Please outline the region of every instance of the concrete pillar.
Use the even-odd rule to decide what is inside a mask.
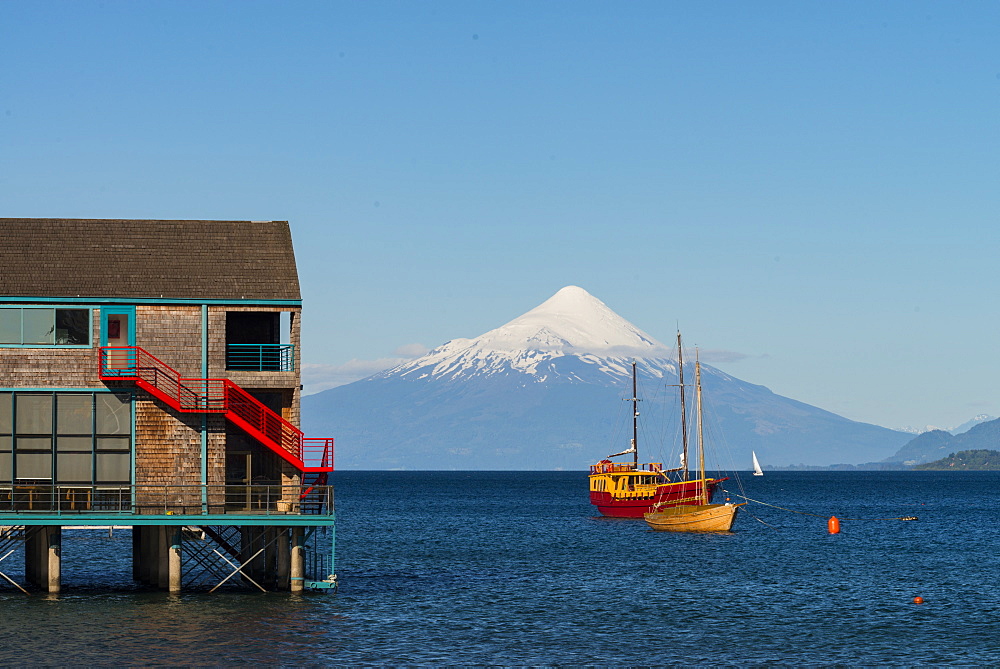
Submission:
[[[265,587],[272,590],[276,588],[277,580],[276,557],[277,550],[276,541],[278,532],[278,528],[272,527],[263,528],[263,540],[265,547],[264,558],[264,580],[262,584]]]
[[[170,537],[168,533],[171,528],[162,525],[157,527],[157,577],[156,586],[161,589],[165,590],[169,588],[169,549],[170,545],[169,541]]]
[[[141,526],[133,526],[132,531],[132,578],[136,581],[141,581],[141,558],[142,554],[141,550],[142,546],[141,539]]]
[[[181,591],[182,581],[182,569],[181,565],[182,559],[182,526],[176,526],[171,528],[169,552],[168,557],[168,588],[170,593],[177,593]]]
[[[46,526],[46,540],[44,543],[46,550],[46,556],[45,563],[46,567],[47,587],[49,593],[56,593],[60,592],[61,586],[61,526]]]
[[[288,528],[277,528],[278,535],[276,545],[276,589],[283,591],[289,589],[290,565],[290,540]]]
[[[304,588],[305,564],[305,551],[303,537],[303,529],[300,527],[293,527],[292,532],[290,570],[290,592],[302,592]]]
[[[139,569],[141,582],[147,585],[152,585],[156,583],[155,574],[155,548],[153,542],[154,528],[150,526],[137,526],[140,533],[140,564]]]
[[[38,551],[40,543],[39,538],[42,536],[44,528],[36,526],[27,526],[25,529],[24,562],[25,579],[28,583],[36,586],[40,586],[40,578],[39,555]]]

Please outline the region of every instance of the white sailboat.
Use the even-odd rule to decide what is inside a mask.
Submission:
[[[763,476],[763,472],[761,468],[760,464],[754,451],[752,451],[752,456],[754,472],[753,473],[754,476]]]

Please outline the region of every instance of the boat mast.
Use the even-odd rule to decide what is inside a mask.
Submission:
[[[700,488],[703,506],[709,503],[707,492],[704,456],[703,425],[702,394],[700,364],[698,353],[696,348],[696,395],[697,417],[698,449]]]
[[[637,403],[639,400],[637,396],[637,383],[636,360],[632,361],[632,389],[633,391],[631,401],[633,405],[633,434],[632,441],[633,461],[634,469],[638,470],[637,437],[637,424],[638,412]]]
[[[681,341],[681,334],[678,329],[677,335],[679,387],[680,391],[682,442],[682,452],[683,480],[689,480],[688,457],[688,437],[686,413],[685,393],[683,359]]]

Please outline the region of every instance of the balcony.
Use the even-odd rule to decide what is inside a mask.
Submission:
[[[227,344],[226,353],[226,369],[241,371],[268,371],[289,372],[294,371],[294,346],[290,344]]]
[[[106,516],[181,516],[188,517],[211,516],[333,516],[333,487],[329,485],[191,485],[187,486],[147,485],[92,486],[88,485],[8,484],[0,487],[0,525],[17,525],[16,519],[38,514],[81,517],[90,514]]]

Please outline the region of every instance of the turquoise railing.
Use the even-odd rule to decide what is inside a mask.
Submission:
[[[294,371],[294,346],[290,344],[227,344],[226,357],[226,367],[230,370],[253,371]]]

